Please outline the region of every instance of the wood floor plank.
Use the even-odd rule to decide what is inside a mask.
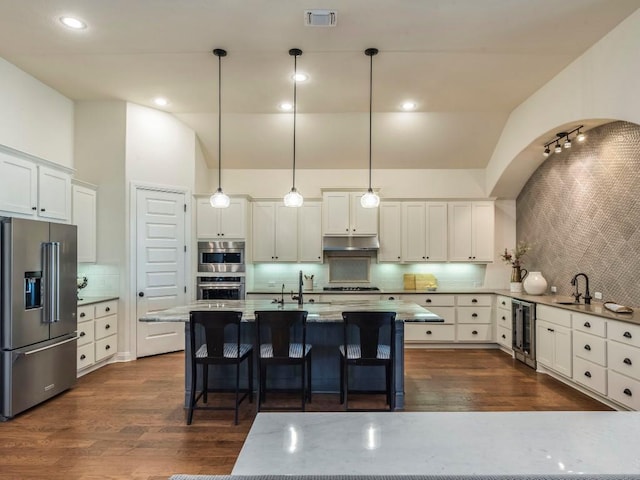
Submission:
[[[99,479],[165,480],[174,473],[205,474],[230,474],[255,415],[253,404],[243,403],[240,413],[240,426],[233,425],[233,411],[196,411],[193,424],[187,427],[182,406],[184,382],[184,359],[182,353],[173,353],[127,363],[113,364],[80,378],[75,388],[7,422],[0,424],[0,479],[94,480]],[[498,350],[431,350],[409,349],[405,355],[405,405],[407,411],[475,411],[610,410],[606,406],[547,376],[539,374]],[[340,411],[337,395],[317,395],[309,406],[309,411]],[[362,405],[380,405],[383,396],[360,398]]]

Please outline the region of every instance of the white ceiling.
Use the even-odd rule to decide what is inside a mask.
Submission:
[[[73,100],[123,100],[153,107],[152,99],[161,94],[172,101],[166,109],[196,131],[210,166],[217,166],[217,58],[212,55],[212,48],[226,48],[230,54],[222,60],[222,155],[224,168],[289,168],[292,160],[292,114],[279,112],[278,104],[293,97],[291,47],[302,48],[297,70],[310,74],[310,80],[298,87],[297,167],[304,168],[366,168],[368,161],[368,99],[369,59],[363,49],[374,46],[381,51],[374,59],[373,168],[484,168],[489,160],[509,112],[640,6],[640,0],[348,0],[20,0],[0,0],[0,55]],[[310,8],[336,8],[339,22],[335,28],[304,27],[303,12]],[[89,28],[78,33],[61,27],[58,18],[69,14],[85,20]],[[418,102],[418,111],[404,114],[398,107],[406,98]]]

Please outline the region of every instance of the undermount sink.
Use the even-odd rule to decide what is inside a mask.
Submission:
[[[553,303],[560,305],[573,305],[577,306],[582,304],[578,303],[577,303],[573,301],[554,301]]]

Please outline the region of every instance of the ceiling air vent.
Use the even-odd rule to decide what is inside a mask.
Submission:
[[[309,10],[305,11],[304,16],[304,22],[305,26],[326,27],[332,27],[336,26],[337,22],[337,10],[319,10]]]

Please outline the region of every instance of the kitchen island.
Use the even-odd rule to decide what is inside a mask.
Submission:
[[[200,301],[187,305],[147,314],[141,317],[140,321],[155,322],[185,322],[185,407],[189,403],[191,377],[189,311],[208,311],[235,310],[243,312],[243,324],[242,342],[254,344],[254,312],[258,310],[304,310],[308,311],[307,324],[307,342],[312,344],[312,391],[319,393],[338,393],[340,372],[338,346],[343,342],[342,311],[396,311],[394,375],[395,379],[394,392],[396,409],[401,410],[404,406],[404,322],[442,322],[443,318],[414,303],[398,300],[368,300],[309,303],[300,306],[296,303],[277,304],[267,300],[233,300],[229,301]],[[355,372],[350,378],[355,389],[380,390],[384,388],[384,369],[367,369],[362,372]],[[216,369],[210,369],[210,385],[229,387],[233,386],[235,367],[221,367]],[[299,383],[299,373],[293,369],[285,369],[269,383],[269,388],[295,388]]]

